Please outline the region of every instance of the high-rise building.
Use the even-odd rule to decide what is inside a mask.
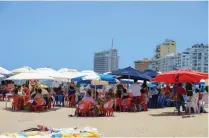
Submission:
[[[94,54],[94,71],[98,73],[113,72],[111,71],[116,70],[118,69],[119,59],[118,53],[117,49],[114,49],[113,46],[113,40],[112,43],[112,48],[109,50],[98,52]]]
[[[183,51],[184,52],[178,53],[172,53],[165,56],[163,56],[157,59],[155,57],[150,64],[149,62],[148,68],[151,69],[158,71],[164,72],[169,71],[176,69],[190,69],[208,73],[208,45],[200,44],[195,44],[197,45],[193,45],[192,48],[188,48]]]
[[[191,54],[192,64],[192,69],[195,70],[208,73],[208,45],[200,44],[197,44],[193,45],[191,49],[191,53],[190,56]]]
[[[140,71],[143,71],[147,69],[148,69],[148,67],[149,63],[153,62],[147,58],[142,59],[144,60],[140,60],[134,61],[135,66],[135,70],[136,69]]]
[[[171,53],[175,53],[176,51],[176,42],[175,41],[166,39],[163,43],[157,46],[156,45],[155,53],[155,57],[154,55],[155,59],[157,59],[161,57],[165,56]]]

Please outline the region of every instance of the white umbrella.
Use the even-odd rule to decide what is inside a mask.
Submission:
[[[69,79],[70,82],[72,78],[75,78],[81,76],[81,73],[79,72],[62,72],[62,73],[65,77]]]
[[[5,78],[3,77],[5,76],[0,74],[0,78]]]
[[[9,75],[7,74],[12,74],[12,72],[2,67],[0,67],[0,74]]]
[[[16,75],[10,77],[5,80],[54,80],[54,78],[47,76],[46,75],[34,72],[29,72],[31,73],[20,73]]]
[[[64,72],[79,72],[75,69],[70,69],[66,68],[62,68],[57,71],[61,73]]]
[[[48,76],[51,77],[55,78],[55,80],[60,81],[66,81],[64,82],[68,81],[68,78],[66,77],[62,74],[61,73],[50,68],[38,68],[37,70],[36,68],[37,73],[43,74]]]
[[[16,69],[12,70],[12,73],[16,74],[21,73],[26,73],[35,72],[35,70],[30,67],[26,66]]]

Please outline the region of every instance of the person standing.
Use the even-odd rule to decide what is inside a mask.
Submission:
[[[189,100],[190,102],[193,95],[192,87],[193,87],[191,82],[187,82],[186,85],[185,89],[186,87],[186,92]]]
[[[116,97],[117,98],[122,98],[122,93],[123,95],[124,88],[121,81],[120,82],[117,86]]]
[[[139,109],[139,105],[141,93],[141,88],[140,84],[137,84],[137,79],[134,79],[134,84],[131,85],[128,90],[130,94],[131,92],[133,95],[133,101],[136,106],[137,110]]]
[[[157,104],[159,91],[158,92],[157,88],[153,87],[152,89],[151,87],[148,93],[149,98],[150,96],[150,105],[148,105],[152,108],[157,108]]]
[[[185,103],[183,95],[187,93],[186,92],[184,88],[183,88],[181,83],[179,83],[176,89],[177,95],[177,99],[176,104],[178,112],[178,116],[179,115],[181,114],[180,109],[181,105],[182,107],[184,112],[185,111],[186,111],[185,107]]]

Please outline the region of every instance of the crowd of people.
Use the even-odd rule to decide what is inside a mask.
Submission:
[[[2,81],[0,87],[0,94],[3,100],[5,98],[7,93],[12,93],[14,97],[19,97],[19,101],[23,106],[27,105],[29,106],[39,104],[46,106],[51,103],[57,106],[60,101],[62,106],[65,106],[65,101],[68,101],[72,107],[76,107],[76,104],[83,102],[88,102],[92,103],[92,109],[94,112],[98,112],[98,109],[102,107],[107,102],[111,100],[118,99],[125,100],[123,99],[131,98],[133,107],[135,111],[148,110],[143,108],[139,105],[147,104],[148,108],[155,108],[167,106],[174,106],[174,101],[176,102],[176,106],[178,110],[178,114],[182,113],[180,112],[180,106],[182,106],[184,111],[186,111],[185,106],[185,102],[191,101],[193,96],[198,96],[200,102],[204,96],[204,92],[207,92],[207,88],[204,88],[204,86],[200,86],[196,89],[193,83],[179,84],[172,85],[168,84],[159,85],[153,86],[149,86],[145,80],[142,85],[138,83],[135,79],[133,84],[124,83],[124,85],[120,80],[120,83],[118,84],[106,86],[101,89],[93,88],[89,86],[84,88],[81,84],[72,82],[68,83],[67,87],[62,86],[64,85],[59,85],[53,88],[44,87],[37,82],[39,81],[26,81],[25,85],[19,86],[15,85],[13,81]],[[43,102],[37,103],[35,99],[40,99],[38,100]],[[204,107],[201,107],[202,112],[205,112]],[[117,109],[116,104],[112,105]],[[186,96],[189,98],[185,99],[185,97]]]

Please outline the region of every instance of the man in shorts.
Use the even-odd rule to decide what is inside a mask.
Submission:
[[[134,79],[134,84],[133,84],[129,87],[128,92],[133,94],[133,102],[135,105],[138,111],[139,108],[139,105],[141,93],[141,88],[140,84],[137,84],[137,79]]]

